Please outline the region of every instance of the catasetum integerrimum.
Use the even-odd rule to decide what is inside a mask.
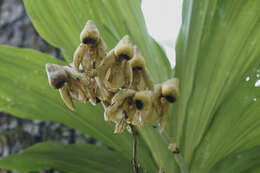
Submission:
[[[178,99],[179,95],[178,82],[178,78],[173,78],[162,83],[154,85],[152,78],[146,66],[146,62],[137,46],[133,46],[128,35],[124,36],[114,48],[106,53],[106,46],[98,30],[93,21],[89,20],[86,24],[80,35],[80,44],[74,53],[73,62],[68,66],[61,66],[53,64],[47,64],[46,69],[48,76],[50,86],[55,89],[59,90],[62,98],[66,105],[72,110],[74,110],[73,100],[83,103],[89,101],[94,105],[101,102],[105,109],[104,118],[107,121],[112,121],[116,124],[114,133],[119,133],[126,129],[133,133],[133,126],[141,127],[149,123],[160,122],[160,131],[164,130],[168,117],[168,104],[173,103]]]
[[[93,21],[89,20],[86,24],[80,35],[80,39],[81,43],[74,53],[73,62],[68,66],[61,66],[53,64],[47,64],[46,69],[48,76],[50,86],[55,89],[59,90],[65,103],[70,109],[74,110],[73,100],[85,103],[89,101],[94,105],[101,102],[105,109],[104,117],[106,121],[112,121],[116,123],[115,133],[121,132],[130,124],[140,126],[155,122],[160,120],[160,129],[163,130],[167,121],[168,111],[168,104],[176,101],[179,97],[178,78],[173,78],[162,83],[154,85],[152,78],[146,66],[146,62],[137,46],[133,46],[128,35],[124,36],[115,47],[110,51],[106,53],[106,46],[98,30]]]

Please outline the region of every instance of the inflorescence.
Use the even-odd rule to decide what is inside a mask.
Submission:
[[[155,85],[147,68],[145,60],[137,47],[132,45],[129,36],[124,36],[114,48],[106,53],[106,45],[93,21],[89,20],[86,24],[80,35],[80,44],[74,53],[73,62],[67,66],[63,66],[54,64],[46,64],[46,70],[48,75],[49,85],[54,89],[58,89],[63,100],[70,110],[74,110],[73,100],[83,103],[89,102],[94,105],[101,103],[105,109],[104,116],[105,121],[115,121],[115,133],[119,133],[125,129],[129,129],[130,125],[135,125],[140,127],[147,124],[160,121],[160,130],[164,130],[168,117],[168,107],[169,103],[174,103],[179,97],[178,79],[174,78]]]

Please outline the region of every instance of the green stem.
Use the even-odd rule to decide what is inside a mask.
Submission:
[[[136,136],[136,131],[133,125],[131,123],[130,126],[133,136],[133,164],[134,172],[136,173],[140,172],[138,171],[138,167],[136,159],[136,143],[137,145]]]
[[[181,154],[180,153],[179,149],[177,148],[176,148],[173,150],[169,148],[169,150],[173,153],[175,160],[179,167],[181,171],[181,173],[189,173],[189,171]],[[164,130],[161,134],[161,135],[166,143],[170,144],[168,135]]]
[[[175,151],[177,152],[173,152],[174,157],[181,171],[181,173],[189,173],[189,171],[186,165],[185,164],[184,160],[182,156],[179,152],[180,151]]]

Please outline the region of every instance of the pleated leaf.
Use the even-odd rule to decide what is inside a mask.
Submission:
[[[67,173],[75,173],[84,172],[99,173],[103,172],[108,173],[123,173],[121,172],[131,173],[132,169],[131,162],[123,157],[120,153],[114,151],[110,151],[104,148],[92,145],[86,144],[79,144],[65,145],[55,142],[46,142],[37,144],[25,150],[22,154],[12,155],[0,160],[0,167],[9,170],[15,170],[21,172],[28,173],[34,171],[39,171],[47,169],[53,169]]]
[[[218,162],[233,153],[242,152],[260,144],[259,136],[260,132],[259,126],[260,120],[260,103],[259,98],[260,90],[256,82],[259,82],[260,56],[260,1],[256,0],[245,1],[243,0],[184,0],[183,5],[183,19],[176,49],[177,53],[176,71],[176,75],[180,80],[180,86],[181,96],[179,101],[172,109],[172,116],[169,129],[171,139],[177,143],[191,172],[211,172],[210,169]]]
[[[224,173],[228,172],[243,173],[251,173],[258,170],[259,173],[260,164],[259,166],[260,158],[260,147],[258,146],[251,149],[238,153],[233,154],[217,163],[210,171],[212,173]]]

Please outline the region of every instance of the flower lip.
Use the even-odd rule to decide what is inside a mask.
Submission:
[[[98,30],[96,26],[92,20],[88,20],[81,33],[80,34],[80,39],[82,43],[87,44],[95,44],[99,41],[100,37],[99,31]]]
[[[163,83],[161,87],[161,93],[163,97],[167,99],[168,102],[173,103],[178,100],[179,96],[178,80],[177,78],[174,78],[170,79],[164,82]]]
[[[151,91],[138,91],[137,93],[136,91],[135,97],[134,95],[133,101],[135,105],[136,109],[143,111],[145,111],[149,109],[151,105]]]
[[[59,89],[63,87],[64,85],[64,83],[68,81],[68,75],[63,68],[64,67],[54,64],[46,64],[46,70],[48,78],[49,84],[53,89]]]
[[[123,37],[119,42],[114,49],[114,52],[116,56],[117,57],[121,59],[123,59],[130,60],[133,56],[133,50],[132,45],[130,39],[131,38],[127,35]]]
[[[141,70],[146,67],[146,65],[145,61],[140,52],[136,46],[133,47],[134,51],[134,57],[130,60],[130,64],[133,70]]]

